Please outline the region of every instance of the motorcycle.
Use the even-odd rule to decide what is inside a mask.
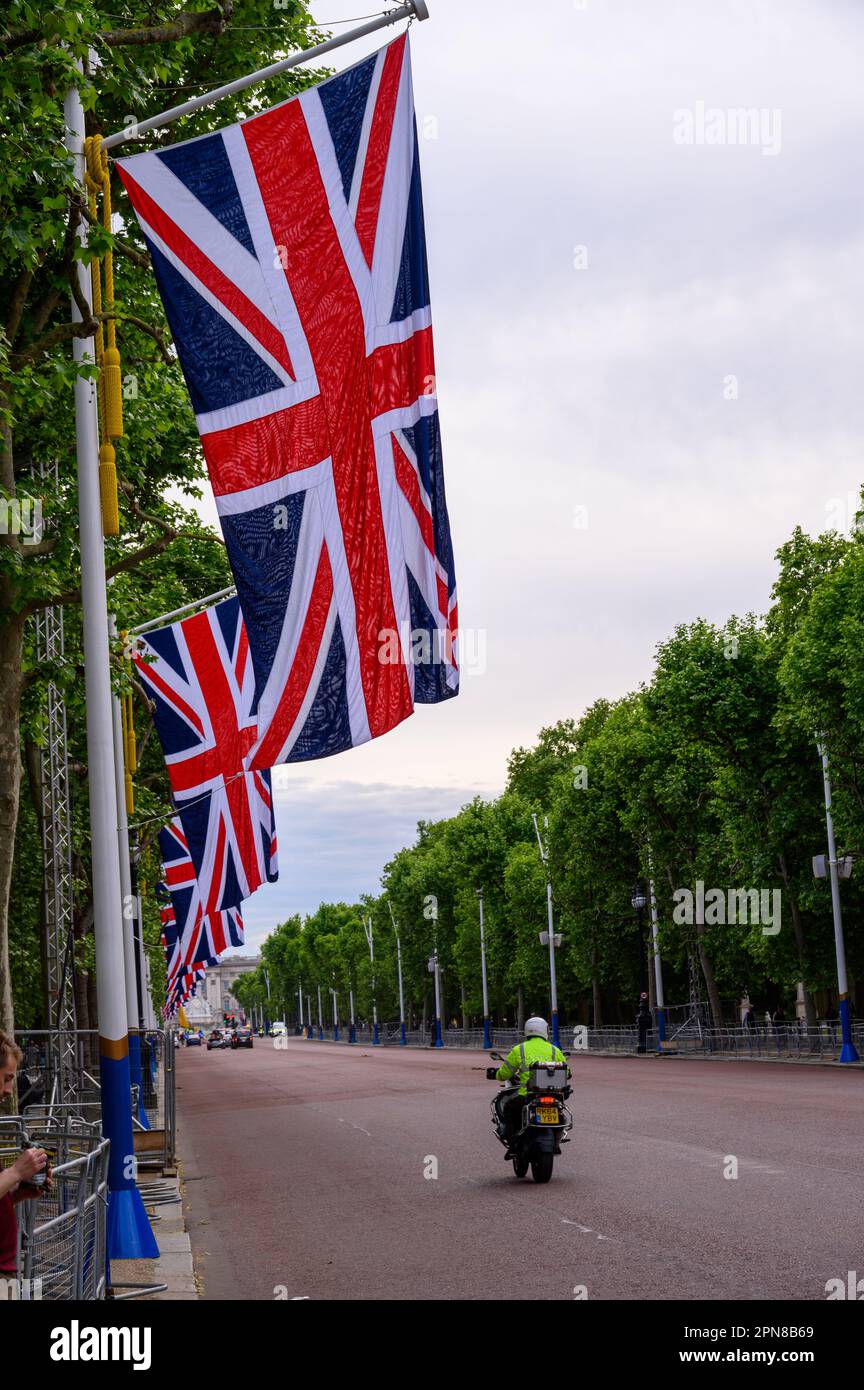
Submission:
[[[572,1116],[564,1102],[573,1093],[567,1079],[567,1067],[558,1061],[532,1063],[522,1109],[521,1128],[509,1139],[502,1134],[502,1125],[497,1106],[497,1095],[491,1103],[492,1123],[497,1138],[508,1151],[507,1157],[512,1159],[515,1176],[520,1179],[526,1176],[530,1165],[533,1181],[546,1184],[551,1179],[555,1155],[561,1154],[561,1145],[570,1142],[569,1133],[573,1126]],[[496,1068],[488,1067],[486,1071],[487,1079],[497,1080]],[[493,1051],[488,1055],[500,1062],[506,1061],[501,1054]]]

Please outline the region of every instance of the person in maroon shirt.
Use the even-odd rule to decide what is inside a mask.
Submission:
[[[41,1148],[27,1148],[20,1153],[14,1163],[0,1171],[0,1278],[17,1275],[17,1221],[13,1207],[20,1201],[34,1199],[40,1195],[40,1190],[28,1185],[36,1175],[46,1169],[47,1155]],[[12,1094],[18,1065],[24,1055],[10,1036],[0,1030],[0,1100]]]

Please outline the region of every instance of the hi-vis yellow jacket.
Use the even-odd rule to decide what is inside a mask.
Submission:
[[[499,1068],[496,1074],[498,1080],[504,1082],[509,1081],[513,1076],[518,1076],[520,1094],[527,1094],[527,1084],[529,1077],[529,1070],[532,1063],[552,1060],[566,1064],[566,1060],[560,1049],[550,1042],[540,1037],[531,1036],[515,1046],[508,1055],[507,1059]],[[568,1080],[572,1074],[568,1065],[567,1072]]]

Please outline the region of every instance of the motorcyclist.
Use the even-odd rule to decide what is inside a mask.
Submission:
[[[525,1022],[525,1041],[516,1044],[496,1073],[497,1080],[512,1083],[495,1098],[502,1136],[511,1142],[518,1128],[530,1078],[530,1068],[533,1063],[552,1061],[563,1063],[567,1068],[568,1082],[572,1074],[564,1055],[558,1047],[548,1041],[548,1024],[542,1017],[532,1016]]]

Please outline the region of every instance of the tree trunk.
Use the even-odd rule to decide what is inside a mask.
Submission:
[[[23,621],[17,619],[0,624],[0,1028],[9,1033],[14,1032],[14,1018],[9,951],[9,906],[20,794],[21,774],[19,731]],[[9,611],[11,596],[9,583],[0,582],[0,611]]]
[[[520,983],[518,987],[517,996],[517,1011],[516,1026],[520,1036],[524,1029],[525,1015],[524,986]]]
[[[602,999],[599,979],[595,974],[592,978],[593,1023],[592,1026],[596,1029],[602,1027]]]
[[[468,1026],[466,1015],[465,987],[464,982],[461,985],[461,1026],[464,1031]]]
[[[723,1025],[722,1007],[716,981],[713,964],[704,941],[705,932],[704,926],[697,923],[696,930],[699,959],[708,995],[714,1027],[719,1028]]]
[[[817,1025],[815,1008],[812,995],[805,981],[808,972],[805,955],[805,939],[798,902],[791,890],[791,885],[785,853],[781,851],[777,856],[785,890],[791,906],[793,929],[800,970],[800,978],[807,1029],[815,1029]]]

